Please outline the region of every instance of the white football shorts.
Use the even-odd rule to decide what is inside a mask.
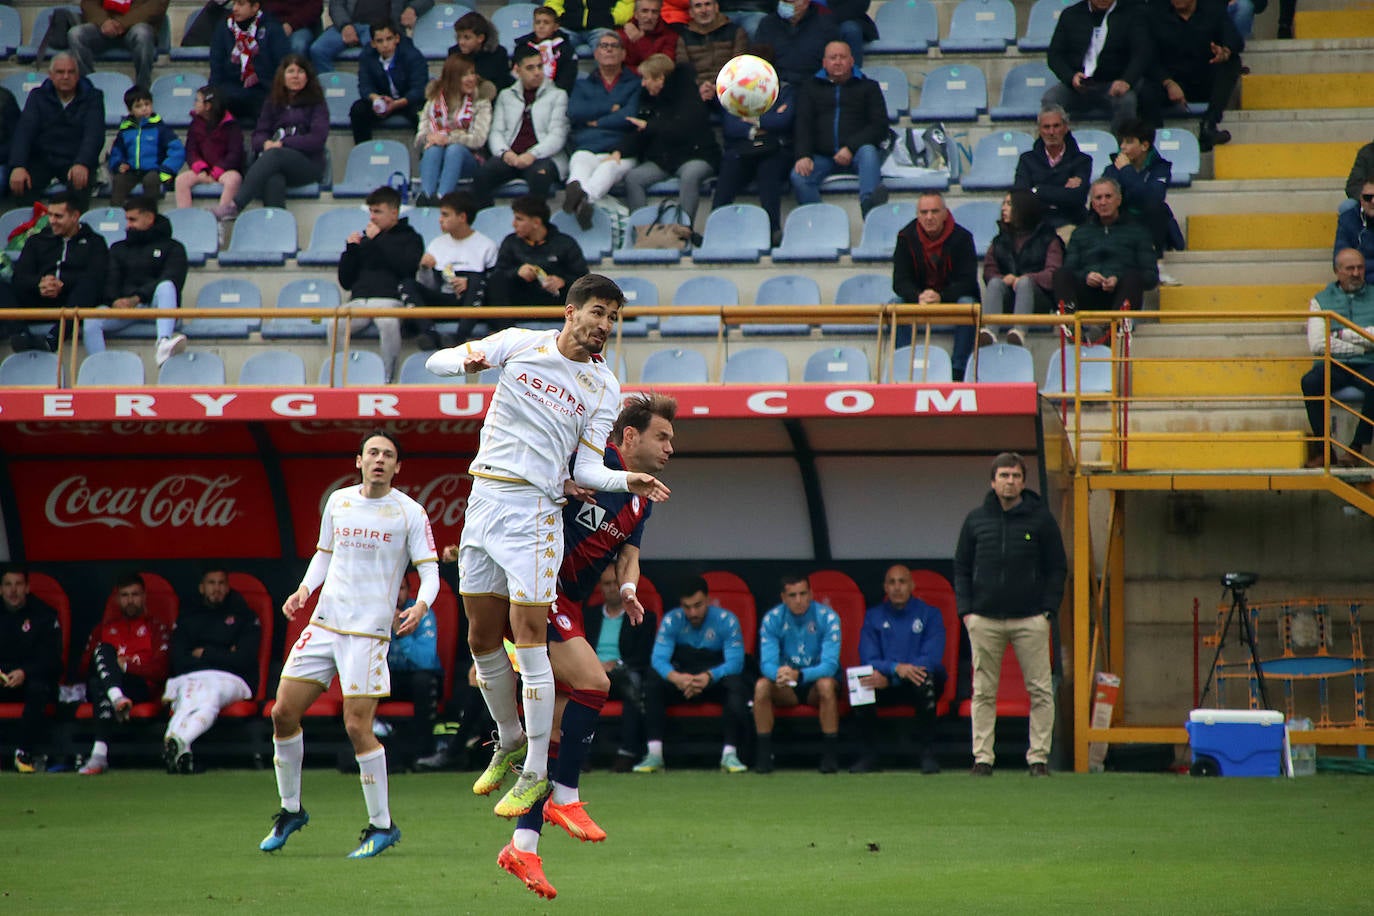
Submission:
[[[312,682],[327,688],[335,674],[339,676],[343,697],[385,697],[390,695],[390,680],[387,662],[389,641],[369,637],[337,633],[311,623],[293,646],[283,667],[282,678]]]
[[[499,595],[508,597],[512,604],[532,606],[550,606],[555,599],[558,572],[563,558],[562,508],[541,494],[499,492],[494,495],[479,485],[474,488],[467,505],[459,555],[460,590],[463,595]]]

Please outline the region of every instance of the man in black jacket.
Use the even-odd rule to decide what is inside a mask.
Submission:
[[[901,302],[924,304],[974,302],[979,293],[977,279],[978,259],[973,238],[968,230],[958,225],[946,206],[942,194],[929,191],[918,198],[917,217],[898,233],[893,256],[893,290]],[[973,349],[975,329],[971,325],[955,327],[952,360],[953,377],[957,382],[963,379],[965,366]]]
[[[1080,150],[1070,131],[1068,115],[1061,106],[1052,105],[1042,108],[1037,119],[1038,138],[1031,149],[1019,156],[1012,190],[1029,190],[1044,206],[1044,217],[1055,228],[1068,224],[1078,224],[1084,219],[1093,166],[1092,157]]]
[[[399,192],[385,185],[373,191],[365,200],[371,218],[363,231],[350,235],[338,265],[339,285],[351,292],[350,306],[370,308],[403,308],[406,299],[413,304],[416,300],[415,277],[425,250],[424,240],[399,213],[401,202]],[[381,355],[386,368],[387,382],[394,377],[400,350],[400,318],[351,318],[350,333],[354,336],[375,320],[380,338]],[[332,350],[335,327],[331,322],[328,330]]]
[[[9,148],[9,184],[17,206],[26,207],[39,197],[54,180],[61,181],[73,190],[87,192],[98,164],[104,140],[104,96],[89,80],[79,76],[77,58],[63,51],[52,59],[47,80],[28,94]]]
[[[631,627],[626,621],[624,600],[615,564],[611,564],[602,572],[599,582],[604,604],[584,606],[583,621],[587,641],[595,651],[610,680],[610,697],[623,701],[620,742],[613,768],[615,772],[629,772],[644,753],[644,714],[643,678],[649,665],[657,623],[656,612],[645,608],[643,622]],[[618,629],[618,637],[614,645],[602,646],[600,641],[603,626],[609,622]]]
[[[220,711],[232,703],[252,698],[260,677],[258,659],[262,635],[260,620],[241,595],[229,588],[227,569],[211,563],[203,571],[197,595],[182,601],[172,642],[172,677],[167,683],[163,700],[171,705],[171,716],[164,737],[164,757],[168,773],[190,774],[194,771],[191,744],[212,726]]]
[[[1047,57],[1048,65],[1060,82],[1046,91],[1042,100],[1045,105],[1059,105],[1074,115],[1110,108],[1113,133],[1124,120],[1138,117],[1157,122],[1158,94],[1156,86],[1148,77],[1153,65],[1153,47],[1150,36],[1147,10],[1144,4],[1119,0],[1082,0],[1063,10],[1053,33]]]
[[[103,237],[80,220],[84,207],[81,196],[71,190],[53,194],[48,211],[49,225],[27,240],[15,265],[12,288],[16,305],[23,308],[96,308],[103,295],[108,255],[107,245]],[[53,325],[44,338],[23,330],[10,337],[14,351],[38,349],[56,350],[58,325]]]
[[[1184,106],[1190,102],[1206,102],[1208,106],[1199,127],[1198,137],[1200,150],[1206,152],[1231,140],[1231,133],[1217,127],[1242,74],[1241,51],[1245,45],[1224,4],[1210,0],[1151,0],[1150,23],[1156,55],[1156,66],[1152,77],[1159,81],[1170,105]]]
[[[822,71],[801,84],[797,100],[794,143],[797,158],[790,177],[798,204],[820,203],[820,185],[835,170],[858,173],[861,210],[865,216],[870,209],[886,202],[889,195],[880,178],[882,158],[878,148],[888,134],[886,107],[880,86],[855,68],[849,45],[842,41],[831,41],[825,47]]]
[[[125,202],[126,238],[112,246],[109,251],[103,302],[113,308],[132,308],[151,307],[163,315],[156,319],[157,335],[156,361],[159,368],[173,355],[182,351],[187,343],[185,335],[175,333],[176,314],[187,273],[187,258],[184,245],[172,237],[171,223],[165,217],[158,214],[156,200],[145,197],[132,197]],[[88,354],[106,350],[105,334],[134,324],[134,319],[93,319],[83,321],[83,338]]]
[[[1055,714],[1050,651],[1051,619],[1060,609],[1067,572],[1066,557],[1058,525],[1036,492],[1025,489],[1025,461],[1016,453],[1001,453],[993,461],[991,487],[982,505],[967,516],[960,532],[954,559],[954,580],[957,608],[969,635],[973,666],[972,726],[974,764],[971,775],[988,777],[993,773],[997,694],[1004,651],[1011,644],[1021,666],[1030,700],[1029,743],[1026,759],[1031,776],[1049,776],[1048,763]]]
[[[58,681],[61,675],[63,639],[60,621],[55,610],[29,593],[27,569],[17,565],[6,565],[0,573],[0,703],[23,703],[17,744],[13,760],[15,769],[21,773],[34,773],[40,764],[33,755],[47,742],[50,727],[46,706],[56,700]]]
[[[500,244],[496,265],[490,275],[490,303],[494,305],[528,306],[565,304],[569,285],[587,273],[588,268],[579,243],[550,223],[550,211],[546,200],[526,194],[512,201],[513,231]],[[490,333],[497,329],[488,323]]]

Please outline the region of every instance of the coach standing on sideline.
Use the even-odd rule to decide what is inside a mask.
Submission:
[[[955,588],[958,612],[968,631],[973,663],[972,738],[974,761],[971,776],[993,775],[997,693],[1005,648],[1010,644],[1016,653],[1030,699],[1029,746],[1026,757],[1030,777],[1046,776],[1055,713],[1049,650],[1051,619],[1061,604],[1066,575],[1066,557],[1058,525],[1036,492],[1025,489],[1025,463],[1018,454],[1001,452],[993,461],[991,488],[982,505],[967,516],[960,533],[954,557]]]

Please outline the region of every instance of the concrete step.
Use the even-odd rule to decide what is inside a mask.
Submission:
[[[1337,11],[1325,10],[1298,11],[1294,17],[1294,38],[1303,40],[1358,37],[1374,38],[1374,7],[1369,4],[1351,3],[1349,9]]]
[[[1186,232],[1189,251],[1195,252],[1228,250],[1239,248],[1254,250],[1279,250],[1329,248],[1335,236],[1336,215],[1334,211],[1312,213],[1232,213],[1198,214],[1188,217]]]
[[[1161,311],[1180,312],[1234,311],[1243,312],[1291,312],[1306,308],[1306,303],[1319,288],[1311,284],[1261,285],[1236,286],[1189,286],[1167,287],[1160,290],[1159,302]]]
[[[1215,349],[1210,356],[1185,357],[1175,350],[1168,353],[1168,361],[1154,361],[1133,355],[1132,370],[1132,394],[1137,397],[1166,398],[1261,397],[1291,395],[1300,390],[1299,379],[1311,366],[1311,356],[1299,355],[1289,359],[1272,357],[1239,357],[1227,352],[1224,359]]]
[[[1323,178],[1344,179],[1348,174],[1357,152],[1366,141],[1346,141],[1342,142],[1239,143],[1235,142],[1219,147],[1214,151],[1213,174],[1217,179],[1232,180],[1291,178]]]
[[[1201,433],[1132,432],[1129,438],[1126,458],[1128,467],[1134,470],[1254,470],[1272,468],[1301,468],[1307,455],[1303,433],[1278,431],[1220,432],[1209,430]]]
[[[1250,74],[1243,77],[1241,90],[1244,107],[1251,110],[1264,109],[1346,108],[1365,107],[1374,95],[1374,72],[1349,72],[1345,73],[1267,74]]]

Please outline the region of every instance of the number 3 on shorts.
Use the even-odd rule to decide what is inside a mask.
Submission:
[[[313,631],[307,629],[303,634],[301,638],[295,646],[295,650],[303,650],[305,646],[309,641],[313,635]]]

